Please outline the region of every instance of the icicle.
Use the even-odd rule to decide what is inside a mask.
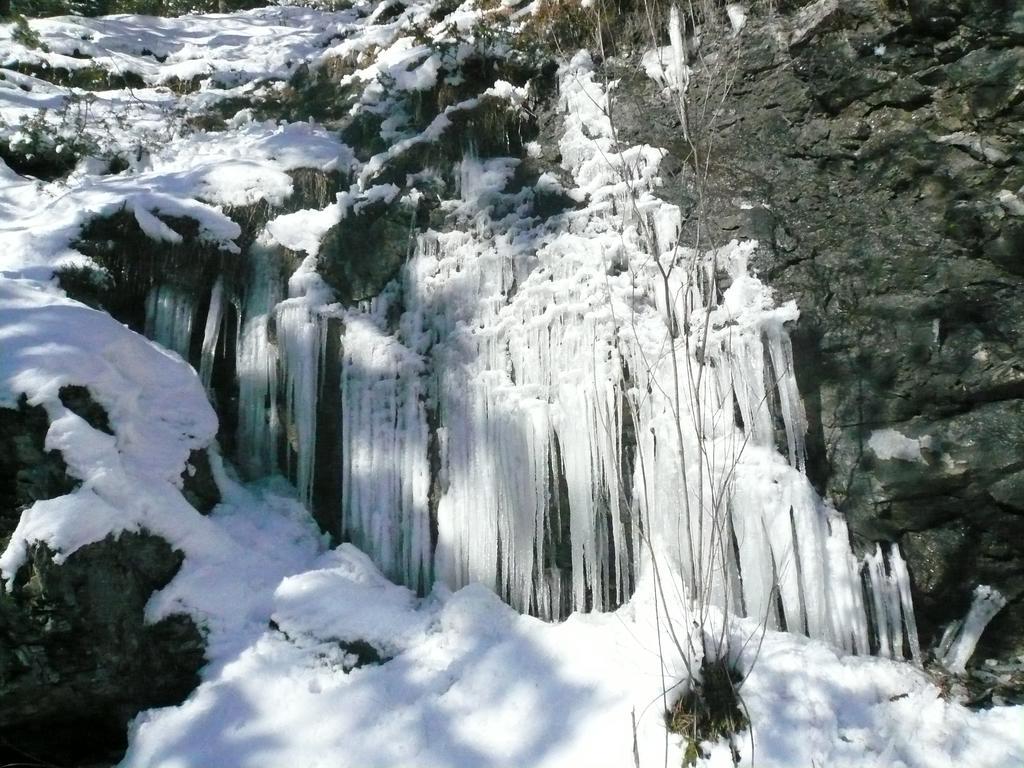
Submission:
[[[947,628],[937,654],[938,660],[951,672],[961,674],[965,671],[967,663],[973,654],[982,633],[985,628],[992,619],[1006,604],[1006,598],[997,590],[985,585],[980,585],[974,589],[972,604],[965,618]]]
[[[802,399],[799,394],[795,377],[792,348],[789,336],[778,326],[768,325],[766,337],[776,379],[774,385],[778,393],[787,438],[789,461],[793,466],[802,471],[805,464],[805,448],[804,439],[807,429],[807,421]]]
[[[146,300],[146,335],[167,348],[177,352],[183,359],[188,359],[195,310],[190,296],[183,291],[171,285],[158,285],[151,289]]]
[[[687,55],[683,34],[680,14],[677,6],[673,5],[670,10],[669,35],[672,53],[672,58],[670,65],[669,81],[680,94],[684,94],[688,90],[689,80],[689,69],[687,65]]]
[[[459,165],[458,188],[457,192],[463,201],[474,201],[476,197],[485,186],[480,183],[484,172],[483,165],[479,159],[475,147],[471,147],[464,155]]]
[[[864,562],[869,581],[873,612],[873,623],[878,650],[878,654],[886,658],[891,658],[893,654],[893,646],[890,631],[891,625],[889,619],[890,608],[887,601],[888,593],[884,568],[884,561],[880,545],[876,545],[875,551],[865,556]]]
[[[912,659],[918,666],[922,665],[922,656],[915,615],[912,600],[908,569],[897,544],[893,543],[890,550],[890,569],[897,586],[902,613],[903,623],[906,630]]]
[[[200,377],[207,391],[211,390],[216,351],[224,313],[224,293],[223,278],[219,277],[212,288],[201,352],[200,367]]]
[[[320,375],[320,364],[326,344],[327,322],[302,297],[281,302],[276,309],[277,342],[285,406],[287,472],[294,480],[300,499],[309,509],[312,505],[313,486],[316,450],[316,420]]]
[[[252,254],[252,271],[247,282],[248,290],[240,316],[236,366],[239,388],[237,443],[238,447],[238,459],[243,470],[250,477],[257,477],[271,473],[277,468],[277,454],[280,435],[280,421],[277,405],[278,379],[278,351],[271,339],[271,324],[273,320],[273,309],[280,300],[282,285],[275,260],[269,252],[258,248]]]
[[[732,517],[739,553],[739,570],[743,575],[744,595],[747,615],[765,622],[768,629],[777,629],[779,625],[775,596],[776,583],[772,552],[767,535],[767,527],[762,516],[749,514],[750,507],[759,503],[751,486],[745,484],[737,488],[732,499]]]
[[[875,553],[865,556],[864,563],[868,574],[873,610],[873,624],[875,629],[879,655],[889,658],[905,658],[904,643],[904,628],[910,638],[912,657],[915,651],[916,639],[916,625],[912,611],[904,608],[905,600],[909,605],[909,579],[904,586],[902,579],[906,576],[906,569],[897,549],[889,550],[895,553],[896,560],[890,559],[888,574],[885,568],[885,559],[880,545],[876,545]],[[916,650],[918,658],[920,654],[919,646]]]
[[[428,497],[430,488],[428,453],[429,434],[423,402],[422,359],[383,332],[371,319],[382,323],[386,308],[370,319],[351,317],[343,336],[341,370],[342,516],[344,528],[355,544],[372,556],[386,575],[419,590],[427,590],[431,584],[430,541]]]
[[[860,564],[850,550],[849,534],[845,520],[836,512],[829,517],[829,536],[827,544],[828,568],[832,610],[833,634],[834,642],[848,652],[866,655],[869,651],[869,627],[863,599],[863,586],[860,574]]]

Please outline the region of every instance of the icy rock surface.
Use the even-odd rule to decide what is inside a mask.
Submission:
[[[539,224],[512,214],[496,222],[486,208],[503,186],[502,164],[468,157],[460,165],[459,230],[421,235],[394,294],[346,314],[342,387],[344,523],[350,536],[393,576],[421,589],[428,572],[454,588],[477,581],[492,586],[518,608],[555,618],[573,610],[608,610],[628,597],[650,546],[671,558],[703,598],[863,653],[870,649],[858,566],[849,554],[845,524],[822,504],[802,474],[804,420],[785,323],[798,317],[795,305],[774,306],[770,291],[748,272],[747,261],[756,244],[735,242],[712,253],[691,253],[676,242],[679,212],[651,194],[662,152],[652,147],[618,148],[602,106],[608,99],[587,58],[576,58],[560,75],[565,125],[561,148],[565,169],[590,196],[588,208]],[[902,656],[902,646],[891,647],[889,624],[902,630],[906,596],[877,560],[871,592],[880,621],[874,649]],[[439,458],[436,545],[430,557],[427,423],[435,418]],[[785,425],[787,458],[774,451],[774,417]],[[388,302],[403,309],[396,333],[385,329]],[[732,283],[719,297],[713,287],[716,273],[725,271]],[[623,443],[628,422],[636,444]]]
[[[692,251],[678,242],[679,210],[654,196],[663,151],[649,146],[619,147],[607,114],[608,92],[583,54],[561,69],[562,162],[586,207],[540,221],[523,215],[504,190],[519,161],[466,155],[458,166],[458,199],[444,204],[455,229],[416,235],[408,262],[391,288],[372,301],[342,310],[317,273],[315,233],[365,206],[396,200],[394,184],[359,188],[388,158],[372,157],[355,186],[320,214],[311,211],[274,218],[250,255],[249,289],[241,299],[238,345],[238,452],[244,469],[253,478],[279,469],[293,479],[303,503],[312,506],[316,471],[340,474],[340,533],[366,550],[389,576],[424,592],[436,578],[453,588],[476,582],[490,586],[518,609],[555,619],[577,610],[610,610],[626,600],[651,553],[668,557],[685,577],[692,597],[857,651],[921,658],[915,642],[903,648],[903,626],[914,623],[904,569],[878,555],[865,563],[870,606],[863,603],[860,565],[851,560],[844,521],[817,497],[804,475],[806,423],[786,325],[799,317],[795,304],[778,305],[747,265],[757,243],[734,241],[710,252]],[[195,320],[190,298],[160,286],[150,294],[147,326],[158,340],[186,355]],[[340,466],[317,466],[319,415],[324,399],[339,399]],[[223,323],[223,297],[212,287],[199,366],[201,373]],[[275,243],[298,242],[309,255],[286,284]],[[332,318],[341,319],[340,361],[325,359]],[[339,391],[323,390],[329,365],[340,365]],[[784,426],[784,457],[775,450],[776,424]],[[437,139],[430,125],[417,141]],[[323,222],[300,234],[302,223]]]

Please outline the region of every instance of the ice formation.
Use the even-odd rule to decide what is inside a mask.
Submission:
[[[301,297],[293,297],[276,307],[277,344],[284,397],[283,412],[287,443],[285,469],[295,483],[300,498],[307,506],[311,506],[313,489],[313,475],[317,437],[316,406],[319,390],[320,360],[326,339],[325,334],[327,325],[323,317]]]
[[[176,352],[184,358],[188,360],[195,312],[192,296],[172,284],[154,286],[146,298],[146,335],[166,347]]]
[[[972,603],[964,619],[953,623],[945,630],[935,656],[950,671],[956,673],[964,673],[967,662],[973,654],[982,633],[986,626],[1006,604],[1006,598],[997,590],[985,585],[980,585],[974,590]]]
[[[431,585],[431,545],[429,511],[430,471],[428,460],[429,432],[424,404],[423,361],[380,328],[385,301],[379,300],[367,317],[352,317],[345,328],[342,340],[341,380],[341,478],[344,531],[363,551],[377,553],[379,567],[388,577],[422,591]]]
[[[219,277],[212,288],[201,350],[200,366],[199,373],[204,386],[208,392],[211,390],[213,374],[219,337],[224,318],[225,303],[223,278]]]
[[[45,407],[52,423],[47,445],[61,451],[82,488],[28,509],[0,562],[0,575],[13,579],[31,541],[47,541],[60,556],[122,530],[150,529],[186,554],[179,574],[145,608],[149,620],[188,611],[203,624],[208,654],[202,683],[181,706],[143,712],[134,721],[124,765],[558,765],[681,764],[684,742],[666,737],[661,699],[664,682],[685,677],[684,661],[669,648],[664,608],[681,617],[694,592],[754,618],[727,621],[712,607],[697,632],[727,627],[744,676],[743,696],[759,766],[935,765],[971,755],[972,766],[1024,765],[1019,707],[970,712],[944,698],[915,668],[854,658],[796,635],[762,631],[762,623],[816,634],[857,653],[916,654],[906,565],[894,547],[854,557],[844,519],[815,496],[803,475],[803,417],[786,334],[796,307],[778,306],[745,266],[752,243],[706,243],[678,250],[679,212],[652,196],[661,150],[618,146],[601,111],[609,96],[581,57],[563,71],[565,175],[547,171],[534,189],[566,194],[578,205],[561,215],[531,220],[530,191],[505,193],[516,160],[468,157],[456,170],[462,200],[441,202],[451,226],[417,236],[401,277],[366,306],[339,308],[306,264],[277,247],[311,254],[346,204],[280,216],[207,296],[174,290],[175,273],[148,300],[150,335],[192,361],[199,375],[109,317],[56,294],[48,273],[84,219],[130,206],[151,238],[176,240],[156,214],[190,216],[223,247],[239,233],[221,209],[264,197],[274,207],[287,195],[289,167],[346,168],[352,154],[314,123],[259,122],[245,109],[219,131],[184,134],[156,148],[131,174],[75,175],[52,186],[20,177],[0,162],[0,202],[11,218],[0,253],[0,400],[14,406],[20,393]],[[297,66],[335,55],[366,54],[351,82],[390,72],[410,88],[441,76],[405,20],[423,20],[433,4],[379,5],[365,18],[358,6],[338,14],[288,6],[161,21],[156,31],[133,16],[32,20],[51,51],[23,49],[34,60],[136,72],[152,85],[201,75],[202,87],[187,95],[149,88],[104,91],[91,109],[106,120],[105,146],[136,146],[147,131],[195,113],[190,107],[284,83]],[[179,493],[191,452],[209,445],[218,427],[199,382],[233,409],[230,370],[238,376],[236,457],[245,475],[288,474],[309,504],[312,485],[336,472],[342,532],[379,565],[347,543],[321,555],[322,537],[279,479],[237,487],[210,448],[211,466],[225,500],[208,517],[197,514]],[[10,137],[37,106],[78,96],[9,68],[0,134]],[[999,600],[986,592],[946,639],[946,658],[963,659]],[[548,623],[513,613],[480,584],[417,596],[436,578],[455,586],[478,579],[520,608],[548,617],[630,601],[617,612]],[[96,429],[60,402],[61,386],[84,385],[108,411],[114,436]],[[392,662],[352,670],[339,640],[368,642]],[[435,27],[467,29],[480,12],[463,4]],[[709,764],[732,764],[732,743],[710,744]],[[650,552],[664,565],[666,596],[656,591]],[[671,45],[651,58],[665,86]],[[534,142],[528,157],[543,162],[545,152]]]
[[[274,309],[283,297],[278,263],[270,251],[258,248],[250,256],[250,273],[246,281],[247,291],[243,297],[236,365],[239,389],[237,438],[239,446],[238,461],[243,471],[251,477],[272,473],[278,467],[277,448],[280,425],[277,406],[278,376],[278,350],[271,337]]]
[[[307,507],[312,506],[317,437],[317,404],[320,392],[323,354],[328,326],[323,307],[330,305],[330,296],[316,275],[300,266],[286,286],[281,278],[284,267],[282,253],[264,244],[257,244],[252,255],[251,272],[247,280],[248,294],[244,297],[236,361],[239,384],[238,454],[243,468],[253,478],[280,469],[294,482],[300,498]]]
[[[517,161],[466,156],[456,172],[461,199],[446,204],[455,228],[417,234],[404,270],[383,296],[367,304],[342,310],[315,273],[315,258],[309,256],[289,281],[283,256],[270,241],[255,246],[241,304],[236,365],[239,381],[238,455],[244,470],[254,476],[278,470],[290,476],[306,506],[313,504],[315,471],[335,471],[340,479],[339,533],[367,552],[388,576],[423,592],[437,579],[454,588],[479,581],[520,610],[555,619],[574,611],[612,609],[628,598],[645,568],[657,558],[696,605],[715,605],[858,652],[920,659],[906,568],[897,549],[855,560],[844,519],[820,500],[804,474],[806,419],[795,376],[787,325],[800,314],[792,302],[780,306],[747,266],[756,242],[705,243],[684,247],[679,209],[654,196],[662,150],[647,146],[619,147],[605,108],[610,95],[582,54],[562,70],[563,164],[586,206],[540,222],[520,213],[531,192],[502,193]],[[200,365],[204,380],[225,307],[219,283],[211,297]],[[339,434],[338,466],[317,465],[318,428]],[[165,319],[153,325],[156,337],[181,351],[184,321]],[[152,298],[160,318],[192,314],[174,293]],[[339,390],[326,390],[328,366],[338,366]]]
[[[890,549],[888,558],[884,557],[881,545],[876,545],[875,552],[865,555],[864,566],[868,576],[870,593],[872,597],[871,608],[877,653],[887,658],[904,658],[908,656],[920,665],[922,656],[911,599],[909,573],[897,546],[893,544]]]

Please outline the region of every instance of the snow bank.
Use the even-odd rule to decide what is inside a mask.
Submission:
[[[442,589],[422,600],[387,582],[362,554],[347,546],[321,557],[312,570],[283,581],[276,593],[273,616],[281,631],[267,631],[213,675],[180,707],[147,712],[135,720],[124,768],[193,765],[243,766],[292,765],[331,768],[378,766],[472,766],[476,768],[574,765],[616,768],[633,764],[633,716],[641,765],[680,765],[683,748],[677,736],[664,737],[662,686],[673,686],[684,670],[664,627],[665,613],[656,621],[650,581],[643,582],[630,604],[613,614],[577,615],[558,625],[515,614],[487,589],[472,585],[452,594]],[[934,768],[967,760],[978,768],[1016,768],[1024,757],[1024,707],[973,712],[944,700],[921,672],[904,664],[863,657],[843,657],[822,643],[769,631],[761,642],[757,624],[745,620],[733,626],[735,646],[745,648],[736,663],[748,673],[740,692],[756,727],[736,739],[743,765],[770,768],[823,765],[833,768]],[[351,656],[338,642],[358,639],[377,645],[392,660],[353,669]],[[715,744],[704,766],[732,765],[728,746]],[[682,627],[688,624],[674,606],[669,614]]]
[[[12,407],[23,394],[31,405],[43,405],[51,421],[45,447],[61,451],[70,474],[84,482],[81,488],[68,496],[37,503],[26,511],[0,560],[0,574],[10,580],[26,557],[28,544],[38,541],[49,544],[62,558],[79,547],[120,531],[144,528],[187,550],[201,543],[203,520],[180,496],[181,476],[191,451],[210,445],[218,424],[194,371],[176,357],[128,330],[106,314],[84,307],[33,284],[0,278],[0,338],[4,344],[0,362],[0,404]],[[59,389],[70,384],[84,385],[107,412],[114,436],[98,431],[60,402]],[[138,486],[148,487],[148,494],[139,496]]]
[[[359,15],[355,10],[339,13],[299,7],[272,7],[226,15],[195,15],[176,18],[124,15],[95,18],[67,17],[30,20],[30,28],[45,41],[47,51],[26,47],[14,39],[14,25],[0,26],[0,64],[30,63],[71,70],[98,67],[120,74],[132,73],[154,86],[174,79],[185,81],[197,76],[228,82],[245,82],[258,79],[287,78],[304,62],[314,57],[333,39],[347,32]]]
[[[0,189],[0,213],[4,214],[0,232],[5,247],[0,258],[0,270],[12,275],[23,274],[27,268],[51,268],[83,258],[69,247],[82,225],[93,217],[109,215],[125,206],[133,211],[143,231],[156,241],[178,242],[181,237],[153,214],[192,218],[199,223],[201,236],[237,252],[236,240],[242,229],[224,213],[223,206],[249,205],[262,199],[279,206],[292,194],[293,184],[286,172],[305,167],[328,171],[347,169],[352,161],[351,152],[320,128],[302,124],[279,126],[269,123],[252,123],[228,134],[194,134],[170,143],[151,159],[146,169],[131,175],[88,177],[68,188],[58,185],[42,185],[22,179]]]

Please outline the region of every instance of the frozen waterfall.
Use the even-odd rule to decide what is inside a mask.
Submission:
[[[584,205],[543,220],[525,215],[532,192],[503,193],[516,162],[468,157],[456,171],[462,198],[447,207],[453,228],[417,234],[408,262],[382,297],[342,309],[316,274],[312,256],[287,281],[280,255],[261,245],[254,249],[238,322],[236,365],[239,386],[238,453],[243,470],[253,476],[280,470],[293,480],[304,503],[312,505],[316,472],[337,473],[337,535],[357,543],[392,578],[424,592],[437,580],[455,588],[473,582],[488,584],[518,609],[556,620],[572,611],[612,609],[626,600],[653,557],[668,565],[690,598],[831,642],[847,651],[920,659],[906,566],[896,548],[855,559],[844,519],[817,496],[804,473],[806,424],[787,327],[800,316],[793,302],[778,305],[747,263],[758,244],[738,241],[685,248],[679,209],[654,196],[662,150],[647,146],[619,148],[603,108],[608,96],[583,56],[564,69],[562,163]],[[183,296],[157,291],[151,297],[154,334],[180,350],[194,312]],[[211,297],[202,354],[204,379],[226,300],[218,286]],[[333,464],[318,463],[317,444],[323,429],[338,434]],[[326,402],[337,404],[330,424],[323,423]]]

